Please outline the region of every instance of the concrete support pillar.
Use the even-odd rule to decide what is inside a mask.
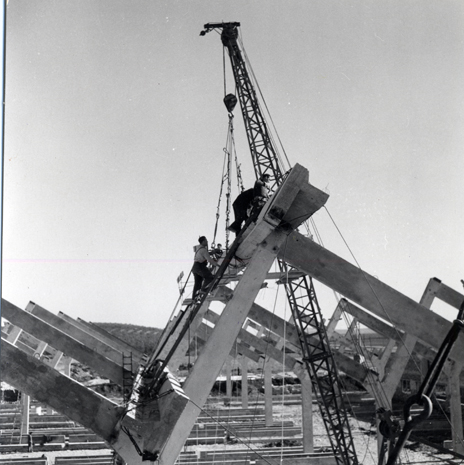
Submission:
[[[24,436],[29,434],[29,430],[30,408],[30,396],[22,392],[21,395],[21,421],[20,436]]]
[[[425,357],[423,357],[420,361],[420,365],[421,383],[422,383],[429,369],[429,360]]]
[[[59,365],[58,364],[63,356],[63,352],[59,351],[56,351],[54,356],[52,358],[48,363],[51,367],[55,368]]]
[[[303,442],[303,451],[306,453],[314,453],[313,428],[312,396],[312,384],[309,375],[302,370],[300,377],[302,392],[302,420]]]
[[[383,379],[385,375],[385,368],[391,356],[396,345],[396,341],[393,339],[389,339],[389,340],[381,355],[380,359],[377,360],[377,363],[375,363],[375,366],[379,374],[379,379]],[[373,361],[375,360],[373,357]]]
[[[64,356],[61,359],[61,360],[63,367],[62,371],[64,375],[65,375],[69,377],[71,376],[71,368],[70,370],[72,360],[74,360],[70,357]]]
[[[270,361],[270,358],[266,358],[264,366],[264,377],[265,399],[265,422],[266,426],[273,426],[273,408],[272,401],[273,397],[272,390],[272,369]]]
[[[452,431],[452,436],[453,450],[460,454],[464,454],[464,446],[463,423],[461,402],[460,389],[460,375],[464,364],[452,363],[448,367],[447,373],[448,377],[448,387],[450,399],[450,416]]]
[[[226,372],[226,396],[231,399],[232,397],[232,382],[231,377],[232,369],[232,365],[230,357],[226,360],[225,364]]]
[[[6,339],[9,342],[14,345],[15,345],[22,331],[22,329],[21,328],[17,326],[11,325],[11,328]]]
[[[335,331],[336,327],[342,316],[343,310],[342,305],[338,304],[327,325],[326,330],[327,336],[329,340],[333,337],[332,336]]]
[[[248,409],[248,360],[246,357],[242,356],[241,365],[241,372],[242,370],[241,377],[242,377],[241,384],[241,392],[242,408]]]

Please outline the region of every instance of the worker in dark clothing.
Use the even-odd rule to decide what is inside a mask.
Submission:
[[[242,228],[242,223],[248,219],[252,210],[257,213],[263,206],[269,197],[267,185],[270,178],[269,174],[265,173],[256,181],[253,188],[242,192],[233,203],[234,214],[235,216],[235,221],[229,226],[229,230],[238,234]]]
[[[253,200],[254,196],[254,188],[252,188],[242,192],[236,199],[232,204],[234,212],[235,220],[229,227],[229,230],[238,234],[242,227],[242,223],[248,219],[248,211],[252,205]]]
[[[210,251],[210,253],[214,259],[218,260],[223,257],[224,251],[222,248],[222,244],[218,243],[216,247]]]
[[[198,240],[200,246],[196,250],[194,258],[194,264],[192,268],[192,272],[194,276],[194,286],[192,296],[193,300],[200,290],[206,292],[208,287],[215,278],[207,266],[209,262],[213,267],[218,265],[218,262],[211,257],[208,251],[208,242],[205,236],[201,236]]]

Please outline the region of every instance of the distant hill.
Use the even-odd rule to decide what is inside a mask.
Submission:
[[[154,350],[162,331],[161,329],[142,326],[129,324],[111,323],[93,323],[111,334],[144,353],[149,354]]]

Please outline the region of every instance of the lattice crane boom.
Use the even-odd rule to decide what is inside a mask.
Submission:
[[[337,463],[345,465],[357,465],[358,463],[338,375],[311,278],[305,276],[292,280],[285,280],[285,287],[293,318],[298,329],[304,363],[310,376],[314,390],[320,397],[319,406]],[[282,182],[285,174],[274,146],[244,59],[244,54],[237,42],[239,22],[229,22],[227,23],[209,23],[205,25],[201,35],[216,29],[221,30],[221,41],[228,52],[233,72],[252,159],[256,177],[259,178],[264,172],[271,175],[270,190],[274,191]],[[279,259],[279,265],[282,272],[289,272],[289,266],[283,261]],[[318,340],[317,344],[308,342]]]
[[[276,186],[281,184],[285,171],[280,163],[274,146],[271,140],[270,134],[257,97],[256,92],[247,69],[243,55],[237,40],[240,23],[236,22],[230,23],[209,23],[205,25],[205,33],[215,29],[222,29],[221,38],[223,45],[227,48],[230,58],[246,132],[253,162],[256,177],[258,178],[265,172],[271,175],[270,185],[271,191]]]

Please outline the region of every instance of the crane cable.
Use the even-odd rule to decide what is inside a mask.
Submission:
[[[229,233],[228,229],[230,218],[230,204],[231,182],[231,152],[233,148],[233,117],[229,117],[229,121],[227,135],[226,144],[223,150],[224,154],[223,169],[216,213],[216,219],[212,244],[213,249],[215,247],[219,221],[220,217],[220,210],[222,197],[223,193],[224,185],[227,184],[226,191],[226,251],[229,247]]]
[[[351,248],[349,246],[345,238],[341,232],[338,226],[331,215],[326,206],[323,207],[326,211],[345,244],[348,250],[356,264],[358,268],[361,272],[372,293],[382,309],[387,319],[397,334],[398,338],[401,343],[405,348],[409,356],[420,372],[420,368],[413,358],[411,352],[406,345],[401,334],[394,324],[392,319],[383,304],[380,298],[372,287],[364,271],[361,267]]]
[[[265,106],[266,110],[267,110],[269,115],[270,115],[267,105],[263,96],[262,95],[261,91],[253,72],[251,65],[249,61],[242,42],[241,41],[241,46],[244,56],[251,71],[252,76],[253,76],[256,88],[258,89]],[[361,355],[365,356],[366,352],[362,350],[360,345],[358,342],[357,346],[355,343],[355,348],[360,354]],[[383,309],[384,308],[378,297],[375,293],[375,291],[371,288],[372,291],[379,302],[379,303]],[[276,155],[279,161],[282,163],[282,160],[279,153],[276,150]],[[356,260],[356,259],[347,244],[346,244],[352,255],[355,260]],[[391,323],[391,319],[388,314],[384,309],[385,313],[390,320]],[[402,340],[401,336],[398,331],[399,338],[400,336],[400,341],[404,344]],[[284,149],[285,158],[286,157],[288,163],[288,159]],[[283,147],[279,138],[280,145]],[[373,383],[373,387],[374,386],[378,383]],[[271,117],[271,121],[273,125],[274,126],[273,122]],[[358,265],[359,269],[361,269],[361,268],[358,263]],[[370,376],[371,375],[373,374],[369,372]],[[385,392],[381,393],[385,395]],[[378,393],[378,397],[380,398],[380,396]],[[308,229],[308,234],[309,232],[309,227]],[[410,351],[406,348],[408,352]],[[380,386],[381,387],[383,392],[383,388]],[[340,236],[341,234],[339,230]],[[410,356],[413,354],[409,354]],[[311,221],[313,221],[312,218]],[[329,215],[330,217],[330,212]]]
[[[285,161],[281,156],[277,149],[277,145],[274,140],[273,136],[269,131],[269,137],[273,142],[273,146],[276,150],[276,155],[280,164],[282,168],[282,173],[286,172],[291,165],[288,157],[279,136],[275,127],[275,125],[268,107],[265,99],[255,75],[254,71],[252,67],[244,46],[241,36],[241,31],[239,31],[239,36],[240,46],[242,50],[245,62],[250,70],[250,76],[253,80],[253,83],[256,89],[258,89],[260,96],[266,110],[268,118],[269,118],[275,133],[279,142],[279,145],[284,153]]]
[[[343,240],[349,251],[356,263],[358,267],[363,273],[365,279],[374,296],[383,310],[389,322],[397,334],[399,341],[404,347],[407,352],[410,359],[417,369],[420,371],[420,368],[412,353],[406,345],[401,334],[394,324],[389,314],[383,305],[379,297],[374,290],[367,279],[367,277],[346,241],[346,240],[326,207],[324,207],[333,223]],[[376,386],[383,393],[385,400],[387,397],[383,387],[381,383],[372,383],[372,386]],[[449,424],[451,425],[451,422],[443,408],[439,402],[438,404],[440,409]],[[387,401],[384,405],[388,405]],[[460,316],[462,317],[461,313],[460,309]]]
[[[249,66],[255,85],[259,92],[264,105],[271,122],[273,128],[283,152],[288,166],[291,166],[285,150],[283,146],[282,142],[277,132],[271,115],[269,110],[265,99],[262,93],[259,85],[254,74],[250,61],[249,61],[244,47],[241,41],[241,47],[248,66]],[[275,148],[275,154],[281,166],[285,166],[285,164],[277,149],[277,145],[274,140],[272,133],[269,133],[269,138],[273,141],[273,145]],[[307,222],[304,222],[307,230],[309,236],[311,231]],[[314,221],[311,217],[311,220],[314,226],[316,234],[320,237],[314,223]],[[368,372],[371,377],[372,373]]]
[[[372,393],[376,401],[377,405],[388,405],[389,401],[382,384],[378,382],[378,380],[369,368],[367,375],[367,378],[372,389]],[[369,360],[371,365],[375,366],[370,352],[365,345],[363,345],[360,338],[356,338],[353,334],[353,330],[350,328],[349,319],[345,312],[343,312],[343,317],[348,328],[349,335],[356,351],[360,355]],[[324,207],[335,227],[353,258],[359,269],[363,271],[358,262],[341,231],[328,210],[327,207]],[[319,244],[324,246],[322,238],[312,217],[310,220]],[[334,293],[337,303],[340,304],[341,299],[339,294],[334,290]],[[383,309],[382,303],[381,303],[379,298],[375,294],[375,292],[371,289]],[[309,232],[309,227],[305,221],[306,226]],[[400,336],[400,341],[404,344]],[[385,309],[384,310],[388,317],[388,315]],[[399,336],[399,332],[395,328]],[[410,356],[413,355],[409,353]]]
[[[249,60],[242,42],[241,41],[241,46],[244,56],[251,71],[255,85],[260,94],[266,110],[278,139],[280,147],[282,148],[288,167],[290,163],[280,138],[277,132],[271,115],[269,111],[268,107],[255,76]],[[373,388],[373,392],[374,396],[378,402],[382,402],[381,406],[386,398],[386,394],[383,389],[382,385],[378,386],[379,383],[372,382],[370,383]],[[322,243],[322,239],[318,231],[313,218],[311,220],[316,236],[321,244]],[[358,339],[358,344],[355,344],[356,351],[361,355],[365,356],[366,351],[364,349],[363,351]],[[276,155],[281,165],[284,166],[282,158],[276,149]],[[305,222],[305,224],[308,234],[312,236],[309,227],[308,222]],[[368,377],[374,377],[373,373],[369,369],[368,373]],[[273,139],[272,134],[269,134],[271,139]],[[277,148],[277,146],[274,142],[274,147]],[[339,297],[337,300],[340,301]]]

